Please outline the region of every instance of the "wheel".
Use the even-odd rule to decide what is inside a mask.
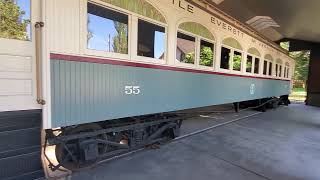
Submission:
[[[58,162],[65,168],[69,170],[74,171],[88,167],[89,167],[95,164],[98,160],[98,158],[93,160],[87,161],[85,161],[80,149],[79,143],[81,139],[75,139],[77,140],[72,140],[68,141],[63,144],[57,144],[55,150],[56,157]],[[87,132],[91,132],[103,129],[97,124],[86,124],[88,125],[83,125],[70,129],[64,131],[62,135],[73,135],[82,133]],[[98,144],[98,154],[102,154],[106,152],[108,147],[106,145],[102,144]],[[107,140],[107,135],[103,134],[95,137],[103,140]],[[73,158],[71,157],[69,152],[71,152],[73,156]],[[90,138],[86,138],[86,139],[95,138],[93,137],[88,137]]]

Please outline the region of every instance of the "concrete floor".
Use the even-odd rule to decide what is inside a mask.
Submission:
[[[288,107],[283,107],[260,114],[183,139],[169,143],[156,150],[144,150],[126,157],[102,164],[92,169],[72,174],[72,179],[81,180],[93,179],[98,180],[103,179],[158,180],[162,179],[171,180],[171,179],[178,180],[194,179],[199,180],[206,179],[241,180],[277,179],[282,180],[309,179],[320,180],[320,108],[308,107],[301,105],[294,104]],[[200,128],[216,123],[222,120],[218,115],[213,115],[209,117],[201,118],[196,124],[196,119],[185,122],[183,132],[187,133]],[[229,118],[239,116],[233,113],[229,113]],[[253,113],[248,111],[249,115]],[[222,118],[228,119],[221,115]]]

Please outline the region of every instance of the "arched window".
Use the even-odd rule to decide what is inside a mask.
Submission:
[[[163,60],[164,62],[166,51],[166,21],[163,15],[158,10],[145,0],[101,0],[104,2],[113,6],[111,9],[106,5],[97,4],[93,2],[88,2],[87,7],[87,47],[89,50],[99,51],[103,51],[103,55],[121,57],[128,56],[129,52],[130,39],[137,39],[137,51],[132,53],[133,57],[139,57],[140,59]],[[132,29],[137,32],[137,38],[129,38],[129,29]],[[137,19],[134,21],[129,22],[129,19]]]
[[[201,66],[209,67],[213,67],[213,63],[215,55],[215,50],[214,43],[215,39],[211,32],[204,26],[198,23],[192,22],[184,22],[179,25],[177,35],[176,58],[179,62],[190,64],[195,64],[196,61]],[[199,49],[199,54],[197,54],[197,49]]]
[[[255,48],[253,47],[249,49],[248,52],[246,66],[246,72],[249,73],[259,74],[260,70],[260,59],[261,55],[259,51]]]
[[[272,76],[273,66],[273,58],[270,54],[266,54],[268,55],[265,55],[264,59],[263,68],[263,75],[270,76]]]
[[[236,39],[229,37],[230,38],[225,38],[222,42],[221,59],[220,64],[220,68],[223,69],[231,70],[236,71],[241,71],[242,61],[242,55],[243,49],[241,45]]]
[[[102,1],[107,3],[118,7],[129,11],[140,15],[146,17],[150,18],[163,23],[166,23],[165,17],[154,7],[151,4],[144,0],[102,0]]]
[[[283,63],[281,59],[277,59],[276,62],[275,73],[277,77],[281,77],[282,75],[282,73]]]

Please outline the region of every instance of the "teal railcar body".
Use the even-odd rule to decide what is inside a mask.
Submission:
[[[146,65],[137,67],[137,63],[123,65],[106,63],[102,60],[95,62],[84,62],[79,56],[79,61],[75,58],[71,61],[67,59],[51,59],[52,123],[52,127],[60,127],[127,117],[158,113],[192,108],[258,99],[276,96],[287,95],[290,93],[290,81],[286,80],[271,79],[210,73],[205,71],[189,71],[185,69],[178,68],[172,69],[159,68]],[[126,87],[136,87],[137,93],[130,93],[126,92]]]

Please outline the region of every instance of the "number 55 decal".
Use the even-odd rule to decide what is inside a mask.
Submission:
[[[140,86],[125,86],[125,94],[130,95],[136,95],[140,94],[141,90],[140,92]]]

